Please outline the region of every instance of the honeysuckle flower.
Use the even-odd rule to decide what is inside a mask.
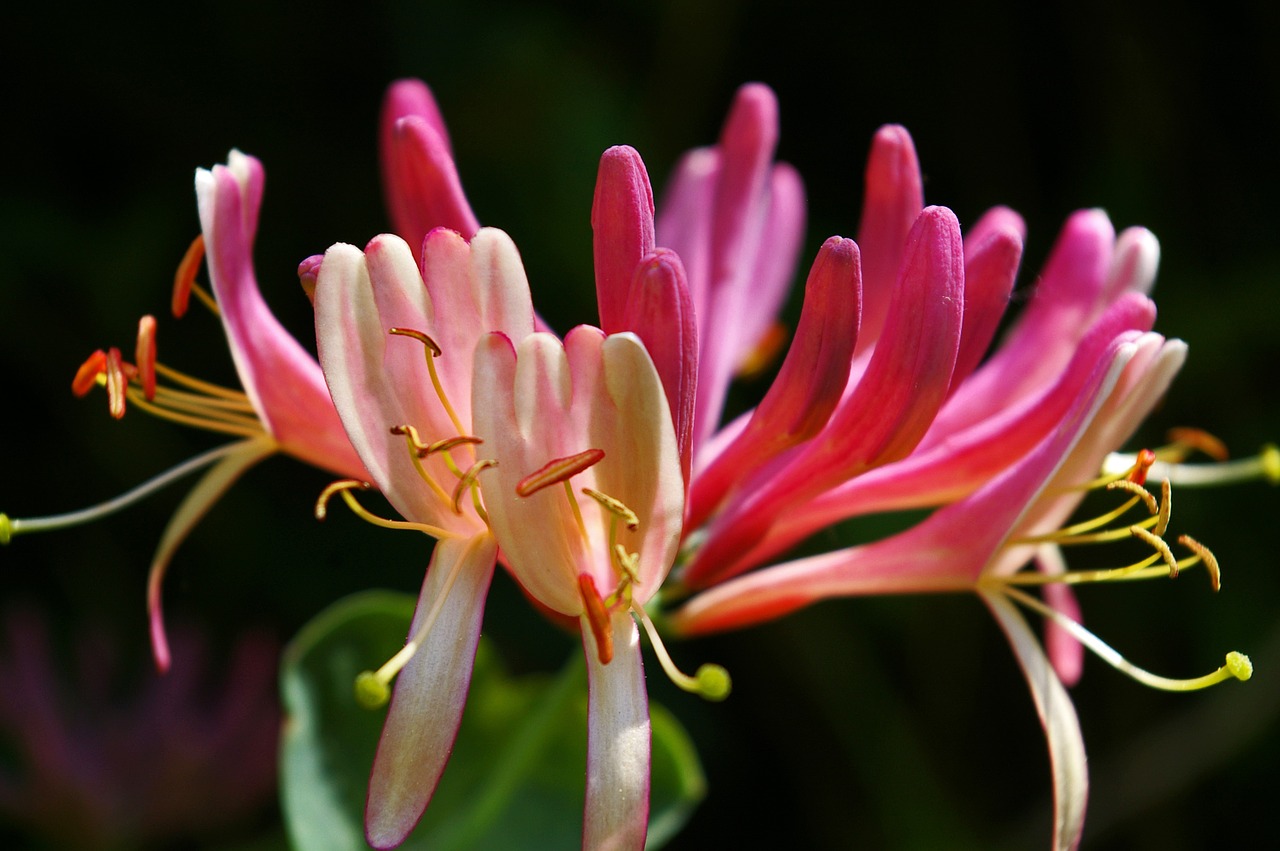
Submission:
[[[528,285],[516,249],[505,233],[485,228],[468,241],[455,231],[436,228],[424,240],[418,265],[409,246],[396,236],[377,236],[363,252],[349,245],[334,245],[320,264],[315,294],[319,354],[338,412],[374,483],[405,519],[393,522],[370,516],[354,498],[360,482],[338,482],[321,501],[339,493],[356,512],[377,523],[424,532],[437,540],[405,649],[376,672],[363,674],[356,687],[363,700],[375,704],[386,698],[392,678],[397,678],[371,777],[366,813],[367,838],[376,848],[399,845],[420,818],[442,774],[461,718],[487,591],[500,547],[511,574],[540,606],[581,622],[590,680],[588,772],[583,841],[586,848],[641,848],[647,823],[650,727],[635,617],[649,625],[643,609],[673,563],[683,517],[684,489],[674,429],[659,375],[636,336],[578,327],[562,343],[552,335],[536,332]],[[712,693],[728,684],[714,668],[690,685]]]
[[[1211,551],[1185,534],[1177,540],[1190,554],[1179,561],[1166,541],[1172,491],[1166,479],[1158,499],[1143,486],[1153,465],[1179,460],[1198,439],[1183,437],[1161,452],[1143,451],[1123,467],[1115,453],[1161,397],[1184,359],[1185,345],[1150,332],[1156,311],[1147,294],[1154,279],[1159,247],[1149,232],[1135,227],[1117,237],[1102,211],[1081,211],[1068,220],[1025,311],[995,353],[981,363],[1011,292],[1022,248],[1023,226],[1019,216],[1001,207],[987,213],[965,236],[949,209],[923,206],[919,168],[907,131],[891,125],[877,133],[867,171],[867,192],[858,242],[828,239],[809,275],[800,322],[788,354],[761,404],[699,445],[693,466],[681,564],[663,596],[682,605],[667,621],[678,633],[699,634],[760,623],[821,599],[864,594],[975,590],[1004,628],[1025,671],[1047,735],[1054,767],[1056,847],[1073,847],[1080,837],[1088,780],[1078,723],[1062,683],[1079,677],[1082,643],[1119,669],[1156,688],[1193,689],[1252,672],[1246,657],[1233,652],[1220,670],[1185,682],[1158,677],[1134,666],[1082,627],[1070,584],[1168,575],[1203,562],[1216,591],[1219,571]],[[810,534],[859,513],[944,506],[908,532],[858,547],[758,569]],[[1113,540],[1135,538],[1154,550],[1149,559],[1110,571],[1068,571],[1057,544]],[[1086,523],[1062,526],[1087,490],[1106,485],[1130,497],[1121,508]],[[1280,466],[1272,449],[1256,461],[1210,475],[1267,474]],[[733,116],[720,145],[730,148],[735,134],[758,141],[770,133]],[[1047,618],[1046,654],[1032,636],[1014,603]],[[706,197],[683,200],[682,222],[713,218]],[[1127,523],[1120,518],[1140,504],[1151,516]],[[1019,588],[1024,585],[1044,586],[1044,603]],[[1039,572],[1021,572],[1033,560]]]
[[[161,582],[175,551],[207,511],[247,469],[278,452],[342,476],[367,477],[339,422],[317,361],[283,327],[268,308],[259,289],[251,259],[266,173],[258,160],[233,149],[226,164],[196,171],[195,185],[202,232],[177,269],[172,312],[181,317],[193,291],[220,317],[243,391],[213,385],[163,365],[156,358],[156,320],[149,315],[140,321],[135,363],[128,363],[118,349],[95,352],[78,371],[72,389],[81,396],[97,385],[105,386],[112,415],[120,419],[129,403],[162,418],[237,438],[235,442],[208,451],[115,499],[89,509],[48,518],[13,519],[0,514],[0,542],[8,542],[10,535],[59,528],[104,517],[195,471],[209,467],[194,489],[184,498],[165,529],[150,568],[148,599],[152,644],[158,668],[168,669],[171,656],[164,630],[161,603]],[[212,297],[194,284],[198,268],[206,250]]]

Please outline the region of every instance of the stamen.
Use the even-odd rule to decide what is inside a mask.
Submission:
[[[424,619],[421,626],[398,652],[375,672],[365,671],[357,676],[354,686],[356,701],[365,708],[374,710],[385,704],[390,698],[390,683],[394,678],[413,657],[428,635],[440,613],[451,590],[457,579],[466,560],[459,558],[452,565],[441,590]]]
[[[639,520],[636,513],[619,500],[591,488],[583,488],[582,492],[593,499],[619,519],[623,521],[630,531],[636,531],[639,527]]]
[[[1246,655],[1233,651],[1226,655],[1225,664],[1217,670],[1205,676],[1188,679],[1172,679],[1154,674],[1134,665],[1094,634],[1073,619],[1050,607],[1030,595],[1012,588],[1007,588],[1003,591],[1011,598],[1059,625],[1111,666],[1141,683],[1157,689],[1169,691],[1189,691],[1203,689],[1234,677],[1242,681],[1248,680],[1252,674],[1252,664]]]
[[[789,337],[789,331],[786,325],[780,322],[774,322],[748,352],[737,368],[736,377],[743,380],[750,380],[760,377],[777,360],[778,356]]]
[[[324,521],[327,516],[329,500],[335,495],[340,495],[349,509],[358,517],[374,525],[384,528],[419,531],[439,540],[447,538],[457,537],[457,533],[440,527],[408,521],[383,518],[373,514],[359,504],[352,493],[353,490],[373,491],[372,484],[352,479],[346,479],[333,482],[323,490],[315,505],[314,514],[318,521]]]
[[[173,482],[207,466],[240,449],[245,444],[237,442],[210,450],[186,461],[114,498],[85,509],[47,517],[15,519],[0,513],[0,544],[7,544],[14,535],[56,530],[99,520],[123,509],[165,487]]]
[[[1217,463],[1205,463],[1199,464],[1179,463],[1179,459],[1159,462],[1156,468],[1160,474],[1181,487],[1215,486],[1233,484],[1261,479],[1273,485],[1280,485],[1280,448],[1268,443],[1256,456]]]
[[[194,292],[201,301],[217,316],[220,312],[216,303],[207,292],[196,284],[196,276],[205,253],[203,234],[196,237],[186,251],[175,272],[174,287],[171,302],[172,313],[177,318],[181,318],[188,309],[190,295]]]
[[[636,620],[644,627],[654,651],[664,671],[675,685],[685,691],[696,694],[710,701],[718,702],[727,698],[731,692],[732,682],[728,671],[721,665],[706,662],[697,669],[695,676],[689,676],[678,669],[672,660],[656,628],[641,605],[633,601],[631,611]]]
[[[434,340],[424,332],[411,329],[394,327],[389,329],[388,334],[409,337],[421,342],[425,348],[425,359],[434,389],[457,433],[461,434],[467,432],[449,401],[440,380],[433,360],[443,354],[442,350]]]
[[[1205,546],[1189,536],[1184,534],[1179,536],[1178,542],[1198,556],[1205,566],[1210,578],[1212,589],[1216,592],[1220,590],[1221,581],[1218,561],[1211,551]]]
[[[156,393],[156,321],[153,315],[145,315],[140,319],[136,347],[135,357],[145,397],[149,400],[154,400]]]
[[[521,479],[516,486],[516,494],[521,497],[528,497],[542,489],[566,481],[601,461],[605,456],[603,450],[592,448],[568,457],[554,459],[538,470]]]
[[[1141,499],[1146,505],[1150,514],[1157,515],[1160,510],[1155,497],[1140,484],[1128,479],[1120,479],[1109,483],[1106,487],[1107,490],[1123,490]]]
[[[78,369],[72,383],[73,394],[77,397],[82,397],[88,394],[93,387],[97,385],[101,376],[105,375],[107,360],[106,352],[100,349],[91,354]]]
[[[1151,467],[1157,461],[1157,456],[1155,452],[1149,449],[1142,449],[1137,454],[1134,465],[1128,475],[1128,480],[1138,485],[1145,485],[1148,473]]]
[[[460,506],[462,496],[467,490],[475,488],[478,474],[485,469],[496,466],[499,462],[495,459],[483,459],[478,461],[462,475],[452,494],[452,504],[454,512],[458,514],[462,513]]]
[[[1133,536],[1153,547],[1169,567],[1169,578],[1176,579],[1179,574],[1179,564],[1165,541],[1144,528],[1134,525],[1129,530]]]
[[[420,478],[425,482],[440,499],[447,503],[451,502],[451,498],[422,464],[421,460],[426,456],[429,445],[423,444],[420,439],[416,428],[410,425],[401,425],[399,426],[392,426],[389,430],[392,435],[404,435],[408,444],[411,462]]]
[[[580,595],[584,605],[584,614],[594,637],[600,664],[607,665],[613,658],[613,643],[609,612],[596,587],[594,579],[590,574],[583,573],[578,576]]]
[[[1187,450],[1196,450],[1218,462],[1224,462],[1229,458],[1229,453],[1225,444],[1217,437],[1203,430],[1197,428],[1181,427],[1168,430],[1167,436],[1172,448],[1182,450],[1184,458]]]
[[[106,357],[105,372],[109,406],[109,411],[112,417],[120,420],[125,414],[125,408],[126,390],[128,379],[119,349],[113,347],[108,350]]]

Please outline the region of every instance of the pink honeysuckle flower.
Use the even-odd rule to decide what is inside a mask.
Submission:
[[[1056,561],[1054,542],[1097,534],[1096,530],[1053,533],[1077,505],[1108,452],[1133,431],[1164,392],[1185,357],[1185,345],[1150,333],[1128,332],[1109,342],[1057,426],[1015,463],[968,497],[942,508],[910,530],[881,541],[765,568],[724,582],[691,598],[672,618],[675,628],[693,634],[738,627],[774,618],[815,601],[838,596],[970,590],[979,594],[1005,631],[1022,666],[1047,737],[1051,756],[1055,803],[1054,848],[1075,848],[1082,830],[1088,783],[1083,741],[1073,707],[1055,669],[1014,604],[1022,603],[1097,652],[1105,661],[1146,684],[1172,690],[1201,688],[1232,677],[1247,679],[1252,671],[1247,657],[1232,652],[1218,672],[1192,680],[1169,680],[1138,669],[1054,606],[1041,603],[1018,588],[1024,585],[1168,575],[1203,560],[1217,588],[1217,565],[1211,554],[1193,539],[1181,537],[1193,556],[1174,563],[1166,545],[1156,556],[1114,571],[1019,573],[1030,560]],[[1149,522],[1140,526],[1158,539],[1168,521],[1168,491]],[[1122,526],[1120,535],[1143,537]]]
[[[649,744],[647,701],[634,614],[647,624],[642,607],[661,583],[674,559],[685,504],[673,422],[658,374],[636,336],[578,327],[562,343],[550,334],[536,333],[528,285],[515,247],[505,233],[485,228],[468,241],[454,231],[436,228],[423,240],[420,267],[407,243],[395,236],[376,237],[364,251],[337,244],[323,258],[314,294],[320,359],[339,413],[374,482],[406,520],[380,521],[360,509],[351,492],[360,482],[337,483],[328,493],[341,493],[355,510],[376,522],[422,531],[437,539],[405,650],[376,672],[363,675],[357,689],[373,704],[386,698],[391,679],[398,676],[372,772],[366,812],[366,834],[374,847],[395,847],[412,831],[435,790],[460,723],[488,588],[500,547],[511,574],[538,604],[581,622],[591,684],[588,777],[583,836],[585,848],[641,848],[647,823]],[[727,681],[714,669],[692,685],[713,694],[727,690]]]
[[[156,362],[156,321],[149,315],[140,322],[136,364],[126,362],[118,349],[95,352],[78,372],[72,390],[82,396],[98,383],[107,389],[112,416],[123,417],[127,403],[169,420],[240,438],[235,442],[206,452],[115,499],[89,509],[49,518],[13,519],[0,514],[0,543],[14,534],[60,528],[106,516],[201,468],[210,467],[193,490],[184,498],[165,529],[151,565],[148,586],[151,637],[156,664],[163,671],[170,666],[170,653],[163,625],[160,584],[176,549],[222,494],[253,465],[276,453],[288,454],[304,462],[343,476],[366,477],[362,464],[346,438],[316,360],[284,328],[268,309],[257,284],[251,257],[266,174],[258,160],[233,149],[225,166],[197,170],[195,184],[202,232],[178,270],[173,303],[174,314],[181,317],[193,290],[220,316],[243,391],[220,387],[186,375]],[[193,283],[201,257],[206,250],[212,297]]]

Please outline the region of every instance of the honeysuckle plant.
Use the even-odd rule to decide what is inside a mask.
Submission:
[[[674,428],[659,374],[636,336],[578,327],[561,340],[535,328],[529,288],[516,248],[502,231],[481,228],[469,241],[453,230],[436,228],[423,240],[419,265],[407,243],[395,236],[376,237],[363,251],[341,243],[329,249],[319,267],[315,292],[318,353],[339,414],[375,485],[405,519],[388,521],[370,514],[356,499],[362,480],[339,481],[326,491],[317,512],[339,494],[355,512],[377,524],[423,532],[436,540],[406,647],[380,668],[360,676],[357,693],[373,706],[390,697],[390,706],[373,766],[366,811],[367,840],[376,847],[395,847],[410,833],[435,791],[461,719],[487,592],[499,551],[510,573],[537,604],[580,625],[589,671],[589,742],[583,840],[584,848],[641,848],[647,826],[649,722],[637,622],[647,625],[665,667],[670,664],[643,609],[674,562],[684,510],[684,486]],[[709,667],[683,684],[720,697],[729,685],[721,670]]]
[[[157,360],[157,320],[149,314],[141,319],[133,363],[117,348],[95,351],[78,370],[71,389],[83,396],[99,385],[105,388],[112,417],[123,418],[129,404],[163,419],[237,438],[234,442],[207,451],[116,498],[85,510],[44,518],[11,518],[0,514],[0,543],[7,543],[12,535],[63,528],[105,517],[194,472],[209,468],[180,504],[165,529],[151,563],[147,595],[153,651],[158,668],[167,671],[171,660],[163,623],[161,585],[172,556],[197,523],[240,476],[266,458],[279,452],[341,476],[366,477],[363,466],[344,434],[316,359],[275,319],[260,292],[251,258],[266,175],[260,161],[233,149],[226,165],[197,170],[195,182],[201,231],[177,270],[172,305],[174,316],[183,316],[194,293],[221,320],[243,390],[218,386],[174,369]],[[206,255],[211,294],[196,283],[199,266]]]

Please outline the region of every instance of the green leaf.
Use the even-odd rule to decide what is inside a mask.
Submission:
[[[571,848],[580,844],[586,749],[586,677],[580,652],[555,676],[508,677],[491,645],[481,639],[466,712],[447,770],[421,823],[403,845],[404,849]],[[353,684],[358,672],[375,667],[402,647],[415,602],[407,595],[374,591],[348,597],[327,609],[304,628],[284,652],[282,686],[286,715],[281,761],[283,811],[294,846],[309,851],[354,851],[368,848],[362,832],[365,789],[385,711],[365,711],[354,701]],[[658,848],[677,833],[705,793],[705,781],[691,740],[675,718],[659,705],[651,704],[653,751],[649,848]]]

